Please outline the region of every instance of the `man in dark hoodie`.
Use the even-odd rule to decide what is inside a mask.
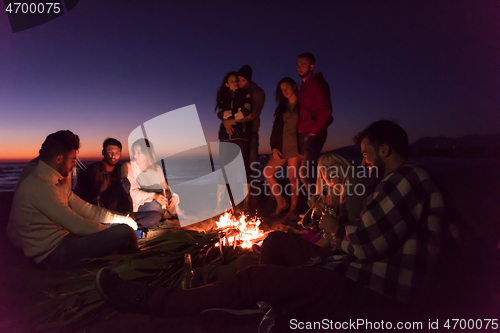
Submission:
[[[333,122],[331,101],[329,85],[324,79],[322,73],[313,73],[315,62],[315,56],[311,53],[303,53],[298,56],[297,69],[298,75],[303,81],[300,87],[299,94],[299,102],[300,110],[299,114],[298,127],[300,150],[302,154],[302,164],[300,168],[300,174],[301,180],[306,187],[306,191],[311,195],[317,194],[314,188],[315,185],[317,160],[327,137],[327,127]]]

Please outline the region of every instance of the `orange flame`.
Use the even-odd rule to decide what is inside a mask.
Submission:
[[[238,219],[227,210],[219,219],[216,223],[217,229],[227,230],[227,237],[230,244],[228,245],[237,245],[243,248],[251,248],[253,244],[260,243],[267,233],[262,231],[259,227],[262,222],[260,218],[256,217],[251,219],[247,216],[243,215]],[[232,243],[228,238],[232,236]]]

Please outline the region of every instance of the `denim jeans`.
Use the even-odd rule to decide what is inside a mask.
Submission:
[[[164,212],[162,209],[161,204],[157,201],[154,198],[151,202],[147,202],[142,205],[138,208],[138,212],[133,213],[137,223],[140,224],[144,228],[150,228],[154,226],[160,222],[163,216]]]
[[[320,155],[321,150],[326,140],[326,136],[320,136],[300,135],[299,140],[300,149],[302,156],[302,160],[299,174],[302,182],[306,187],[306,191],[311,195],[315,195],[315,189],[317,173],[317,161]]]
[[[144,228],[149,228],[159,223],[163,216],[163,211],[159,202],[155,200],[151,200],[153,201],[145,203],[138,208],[138,212],[134,212],[133,214],[136,221],[139,224]],[[118,192],[123,191],[124,197],[129,199],[128,209],[132,212],[133,208],[132,201],[130,197],[130,190],[131,186],[129,180],[126,178],[122,178],[120,181],[122,188]],[[122,201],[125,202],[125,200]]]
[[[124,253],[131,252],[137,249],[137,234],[133,229],[126,225],[122,224],[118,224],[105,230],[84,236],[79,236],[71,233],[65,236],[63,240],[50,255],[41,262],[54,269],[64,269],[77,267],[80,259],[102,257],[116,251]]]

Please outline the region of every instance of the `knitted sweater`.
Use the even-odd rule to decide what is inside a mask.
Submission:
[[[20,185],[14,197],[11,213],[7,229],[9,237],[14,245],[23,249],[26,256],[31,257],[38,263],[47,257],[62,241],[65,236],[70,233],[78,235],[88,235],[108,228],[100,223],[110,222],[113,217],[112,213],[102,208],[89,204],[75,195],[69,187],[63,183],[61,174],[42,161],[39,161],[38,166]]]

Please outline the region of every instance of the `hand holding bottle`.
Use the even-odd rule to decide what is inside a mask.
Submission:
[[[165,195],[157,193],[155,193],[153,198],[159,203],[161,204],[162,208],[163,209],[167,209],[165,208],[169,205],[169,201]]]
[[[335,234],[338,230],[340,226],[340,224],[339,219],[335,217],[331,214],[328,212],[324,212],[320,222],[319,221],[319,226],[326,234],[331,235]]]

